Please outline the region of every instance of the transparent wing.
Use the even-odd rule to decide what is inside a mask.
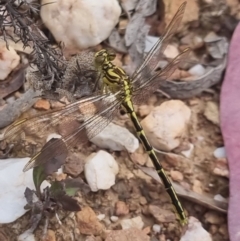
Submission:
[[[31,158],[31,159],[24,168],[23,170],[26,171],[42,163],[45,163],[58,157],[62,155],[66,155],[66,151],[70,148],[83,143],[92,138],[100,132],[112,121],[113,117],[117,111],[119,106],[120,105],[118,101],[114,101],[107,111],[104,110],[103,113],[100,113],[89,118],[81,125],[70,134],[62,137],[61,139],[56,139],[45,148],[43,148],[38,154]],[[85,128],[87,129],[85,133]]]
[[[170,40],[175,33],[183,17],[186,5],[185,1],[179,8],[177,12],[166,29],[165,30],[163,36],[159,38],[157,42],[150,51],[145,58],[143,62],[133,75],[132,77],[133,81],[133,85],[135,88],[139,88],[145,81],[155,75],[155,70],[162,54],[166,48]]]
[[[187,48],[180,54],[171,61],[164,69],[159,71],[155,71],[155,74],[150,78],[146,80],[144,84],[142,84],[139,88],[135,89],[134,88],[133,97],[133,103],[138,105],[144,102],[148,97],[149,96],[159,88],[159,82],[163,81],[168,79],[178,67],[180,63],[181,62],[185,60],[189,54],[190,50],[191,49]]]
[[[32,157],[28,164],[25,166],[24,171],[43,163],[47,162],[61,155],[65,155],[68,148],[83,143],[92,138],[104,129],[111,121],[121,104],[115,97],[115,95],[106,94],[106,95],[99,96],[83,99],[67,106],[56,111],[47,113],[43,115],[34,116],[31,118],[21,120],[15,123],[7,129],[4,136],[7,141],[11,140],[15,136],[22,132],[22,129],[28,129],[32,128],[32,132],[38,130],[43,133],[47,130],[45,125],[54,126],[59,123],[67,128],[71,125],[73,120],[78,120],[78,126],[66,134],[63,134],[61,139],[56,139],[46,146],[38,153]],[[85,128],[87,129],[87,133],[85,132]]]
[[[85,107],[86,114],[90,114],[97,111],[92,103],[99,101],[107,97],[107,95],[103,95],[101,96],[95,96],[88,98],[82,99],[64,107],[42,113],[32,116],[28,118],[21,119],[17,121],[8,127],[5,131],[4,135],[4,139],[10,142],[14,140],[23,135],[34,135],[35,132],[40,136],[45,133],[49,129],[54,128],[57,124],[62,123],[62,124],[66,123],[66,124],[79,117],[83,118],[81,113],[79,110],[79,106]]]

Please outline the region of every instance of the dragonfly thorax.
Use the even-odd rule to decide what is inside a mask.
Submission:
[[[103,89],[107,89],[113,93],[119,92],[120,90],[121,94],[121,98],[130,97],[132,93],[132,87],[131,82],[129,77],[123,69],[116,66],[111,62],[115,57],[116,55],[106,50],[102,50],[98,52],[97,52],[95,56],[95,64],[98,70],[101,72],[102,76],[103,85]]]

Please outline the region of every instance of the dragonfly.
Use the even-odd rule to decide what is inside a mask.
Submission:
[[[163,34],[151,49],[133,75],[130,78],[123,69],[116,66],[112,62],[116,56],[115,52],[103,49],[99,51],[95,54],[95,66],[101,77],[101,92],[94,94],[90,97],[86,97],[58,109],[17,121],[7,128],[4,135],[5,139],[10,141],[17,137],[22,133],[32,130],[39,133],[43,133],[52,126],[57,126],[60,122],[62,128],[69,128],[70,123],[77,120],[79,126],[67,134],[63,134],[61,139],[55,139],[48,145],[30,159],[24,169],[24,172],[44,162],[46,162],[59,156],[65,155],[67,149],[92,138],[103,130],[113,119],[120,108],[124,108],[131,120],[136,130],[138,137],[145,148],[158,174],[162,181],[176,211],[178,219],[182,225],[187,223],[187,218],[171,182],[163,168],[153,148],[147,138],[134,110],[134,104],[138,105],[144,102],[155,90],[159,88],[159,81],[167,79],[178,67],[181,61],[185,60],[189,54],[190,48],[186,49],[172,60],[165,68],[159,70],[158,65],[159,61],[171,38],[176,32],[180,22],[183,17],[186,5],[185,1],[178,10]]]

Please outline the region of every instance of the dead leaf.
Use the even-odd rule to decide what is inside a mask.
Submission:
[[[17,90],[23,85],[25,77],[25,72],[26,66],[22,65],[21,65],[19,66],[18,66],[16,70],[15,70],[8,76],[6,80],[2,81],[0,81],[0,99],[4,98],[10,94]]]
[[[116,29],[113,29],[113,30],[110,35],[108,41],[109,39],[109,42],[110,46],[119,52],[126,53],[127,53],[127,49],[124,42],[124,39],[122,38],[121,37]]]
[[[157,2],[156,0],[140,0],[135,10],[137,11],[135,12],[141,12],[141,14],[145,17],[149,16],[156,12]]]

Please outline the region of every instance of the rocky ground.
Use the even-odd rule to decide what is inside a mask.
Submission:
[[[63,169],[64,173],[55,174],[53,178],[60,180],[68,176],[75,177],[82,177],[90,186],[91,192],[78,191],[76,199],[83,210],[76,212],[57,211],[60,221],[54,216],[50,218],[46,234],[43,238],[45,223],[43,218],[33,235],[25,233],[26,239],[21,236],[31,225],[31,213],[27,213],[12,223],[0,224],[0,240],[37,240],[52,241],[56,240],[117,241],[125,240],[178,241],[188,241],[193,240],[200,241],[229,241],[227,221],[227,205],[229,194],[229,172],[227,159],[220,127],[219,101],[221,88],[221,75],[225,67],[225,52],[238,18],[240,5],[237,1],[229,0],[216,3],[209,1],[188,1],[182,28],[174,40],[167,48],[163,62],[174,57],[189,45],[192,49],[189,59],[185,59],[185,64],[172,75],[171,79],[176,84],[169,86],[163,85],[164,95],[158,91],[136,107],[137,114],[152,145],[159,151],[158,156],[164,168],[171,179],[189,219],[189,225],[181,226],[175,219],[175,214],[168,196],[157,176],[152,164],[136,137],[133,126],[126,114],[117,114],[112,124],[108,126],[102,135],[89,142],[80,145],[72,150]],[[162,35],[165,24],[169,22],[180,5],[178,1],[166,1],[160,1],[156,12],[150,16],[146,17],[146,21],[151,27],[149,35]],[[35,104],[29,113],[51,109],[56,101],[40,99]],[[120,66],[126,66],[127,70],[131,72],[127,67],[133,65],[129,55],[121,52],[117,54],[115,63]],[[124,35],[126,27],[129,22],[126,17],[121,17],[116,31]],[[109,40],[108,46],[114,45],[115,49],[120,48],[115,39]],[[8,98],[16,100],[21,94],[21,90]],[[75,51],[75,47],[66,50],[66,56]],[[165,17],[160,17],[164,12],[160,6],[165,6]],[[204,92],[199,86],[206,82]],[[99,49],[105,47],[104,43],[95,48]],[[132,57],[137,56],[135,51],[131,51]],[[180,80],[185,79],[185,83],[181,84]],[[20,58],[16,57],[13,58],[18,62]],[[34,138],[29,141],[37,142]],[[172,89],[176,90],[172,96]],[[214,80],[210,84],[209,79]]]

